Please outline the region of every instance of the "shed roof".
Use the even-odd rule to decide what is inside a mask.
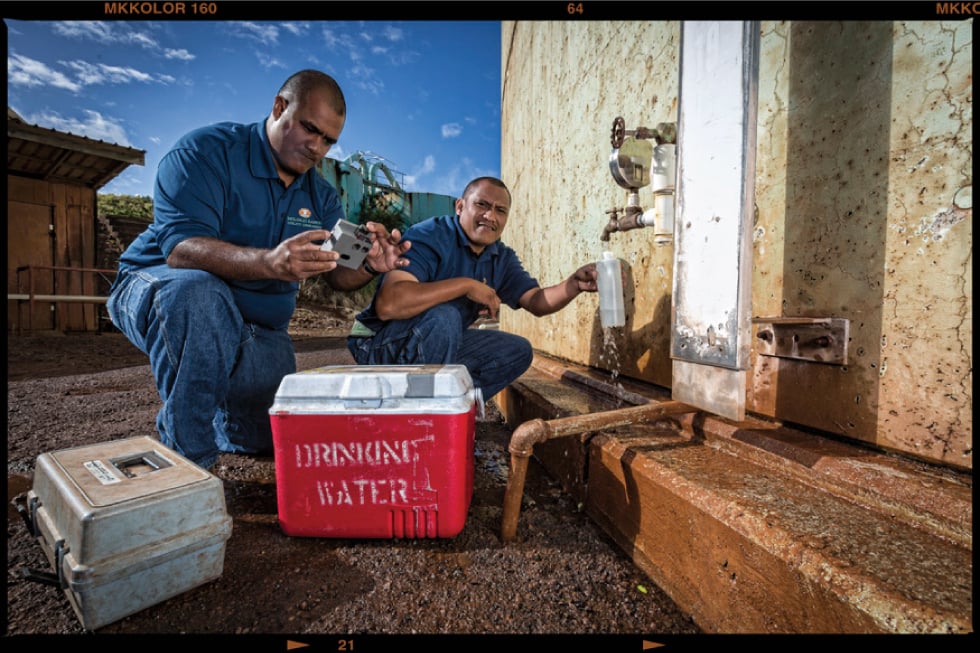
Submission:
[[[42,180],[81,185],[97,190],[116,177],[130,165],[144,165],[145,151],[113,144],[26,123],[17,113],[8,107],[7,130],[7,173]]]

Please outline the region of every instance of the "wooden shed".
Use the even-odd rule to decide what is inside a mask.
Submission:
[[[74,332],[99,330],[101,308],[114,271],[97,268],[97,191],[131,165],[144,165],[145,151],[104,142],[26,123],[16,112],[8,108],[7,164],[8,280],[8,332]]]

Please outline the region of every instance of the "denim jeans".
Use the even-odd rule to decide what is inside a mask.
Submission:
[[[358,364],[371,365],[416,364],[460,364],[466,367],[476,387],[481,390],[483,398],[488,400],[516,379],[530,367],[533,351],[529,341],[520,336],[501,331],[464,328],[458,311],[447,305],[438,305],[410,319],[389,321],[372,337],[348,337],[348,348]]]
[[[155,382],[163,403],[155,422],[162,443],[207,469],[216,462],[219,452],[272,454],[272,438],[269,411],[282,377],[296,371],[295,354],[288,331],[268,329],[244,321],[225,282],[208,272],[160,265],[118,274],[106,306],[111,319],[136,347],[148,355]]]

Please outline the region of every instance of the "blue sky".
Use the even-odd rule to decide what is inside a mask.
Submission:
[[[151,196],[156,163],[178,137],[195,127],[221,121],[254,122],[268,115],[276,91],[289,74],[303,68],[320,68],[337,78],[345,93],[349,112],[344,131],[328,156],[341,160],[359,151],[382,159],[406,190],[458,196],[467,180],[481,174],[500,175],[500,23],[495,21],[390,22],[376,21],[29,21],[4,19],[7,35],[7,104],[27,122],[146,151],[145,166],[131,166],[99,192]]]

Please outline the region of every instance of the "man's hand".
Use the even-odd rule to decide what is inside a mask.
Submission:
[[[273,271],[274,278],[284,281],[299,281],[337,268],[338,252],[321,250],[321,243],[331,235],[327,230],[310,230],[296,235],[284,241],[267,253],[266,259]]]
[[[581,267],[574,272],[570,279],[572,283],[579,292],[598,292],[598,286],[597,281],[598,275],[595,263],[590,263]]]
[[[485,284],[475,280],[471,280],[470,286],[465,296],[475,303],[484,307],[480,312],[481,315],[490,319],[496,319],[498,314],[501,301],[493,288]]]
[[[409,241],[402,241],[400,231],[396,228],[389,233],[383,224],[372,222],[368,222],[363,225],[372,235],[372,246],[366,257],[366,261],[373,270],[379,273],[384,273],[398,268],[407,266],[409,263],[408,259],[403,258],[403,254],[409,250],[411,245]]]

